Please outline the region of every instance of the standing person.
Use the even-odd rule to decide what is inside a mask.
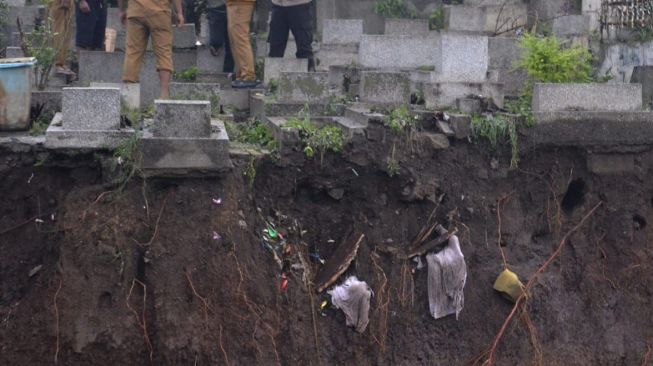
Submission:
[[[121,10],[121,21],[127,24],[126,47],[122,81],[128,83],[139,83],[139,73],[148,42],[148,38],[151,38],[153,51],[156,57],[156,67],[159,74],[160,84],[160,99],[169,99],[169,85],[173,70],[172,51],[173,36],[171,18],[171,0],[130,0],[126,12],[124,6],[124,0],[119,0],[119,6]],[[178,27],[183,27],[184,23],[181,0],[173,0],[176,14],[175,20]]]
[[[227,73],[232,73],[234,70],[234,63],[229,40],[227,14],[226,6],[224,0],[208,0],[207,5],[207,14],[209,29],[209,44],[212,55],[217,57],[222,53],[222,49],[224,46],[224,63],[222,72]]]
[[[249,35],[250,31],[250,23],[256,0],[226,0],[227,9],[228,31],[231,48],[236,68],[236,79],[232,83],[232,87],[237,88],[254,88],[260,84],[256,79],[254,64],[254,58]]]
[[[104,44],[107,19],[107,6],[104,0],[81,0],[77,2],[76,15],[76,45],[79,53],[80,50],[105,50]]]
[[[315,70],[315,61],[312,47],[313,37],[313,15],[312,0],[272,0],[272,6],[269,38],[270,48],[269,57],[284,57],[286,47],[288,40],[289,31],[291,31],[295,39],[297,51],[296,58],[307,58],[310,72]]]
[[[69,49],[71,34],[71,26],[74,13],[74,4],[73,0],[52,0],[49,5],[48,10],[48,17],[52,23],[51,29],[55,34],[53,38],[53,47],[56,53],[54,61],[55,67],[55,73],[74,76],[75,74],[66,64]]]

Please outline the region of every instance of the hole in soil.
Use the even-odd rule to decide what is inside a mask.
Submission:
[[[633,219],[634,226],[635,230],[640,230],[646,227],[647,223],[646,219],[642,216],[638,214],[634,214],[632,219]]]
[[[576,179],[571,181],[561,203],[562,209],[569,213],[584,202],[585,191],[586,185],[583,179]]]
[[[100,295],[99,299],[98,304],[100,308],[110,308],[112,304],[112,297],[110,292],[104,292]]]

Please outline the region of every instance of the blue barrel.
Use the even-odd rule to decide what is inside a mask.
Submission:
[[[31,87],[33,83],[33,66],[36,62],[34,58],[10,58],[8,59],[0,59],[0,130],[4,131],[13,130],[27,130],[30,126],[30,117]]]

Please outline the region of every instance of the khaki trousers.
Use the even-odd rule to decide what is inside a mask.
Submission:
[[[237,2],[227,1],[227,14],[229,38],[236,69],[236,78],[239,80],[252,81],[256,80],[254,60],[249,34],[250,32],[250,23],[255,4],[254,2]]]
[[[56,33],[53,39],[53,47],[56,53],[55,54],[54,64],[57,66],[65,66],[67,57],[72,34],[72,22],[75,12],[75,6],[73,0],[63,0],[67,7],[62,6],[62,1],[58,0],[52,0],[48,8],[48,18],[50,18],[52,31]]]
[[[139,76],[142,63],[146,50],[149,37],[152,41],[152,46],[156,59],[156,65],[157,71],[166,71],[173,72],[172,48],[173,42],[173,36],[171,18],[171,12],[158,12],[151,15],[142,17],[128,17],[127,22],[126,47],[122,78],[124,82],[130,82],[134,83],[139,81]]]

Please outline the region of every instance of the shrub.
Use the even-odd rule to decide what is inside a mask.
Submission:
[[[395,18],[415,18],[416,14],[414,10],[409,9],[404,2],[404,0],[377,0],[374,7],[374,11],[378,14],[386,17]]]

